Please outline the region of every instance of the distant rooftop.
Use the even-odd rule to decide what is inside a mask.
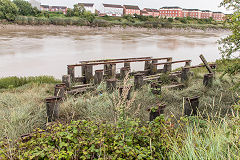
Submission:
[[[39,5],[44,8],[49,8],[49,5]]]
[[[64,9],[68,8],[65,6],[51,6],[51,8]]]
[[[124,8],[120,5],[110,4],[103,4],[104,7],[117,8]]]
[[[82,5],[86,7],[93,7],[94,4],[92,3],[78,3],[78,5]]]
[[[123,6],[127,9],[132,9],[139,10],[141,9],[137,6],[131,5],[125,5]]]
[[[207,10],[200,10],[203,12],[211,12],[213,11]]]
[[[176,6],[166,7],[168,6],[160,8],[163,9],[183,9],[180,7]]]

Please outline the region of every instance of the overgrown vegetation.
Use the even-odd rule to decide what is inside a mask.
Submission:
[[[0,134],[4,136],[1,146],[0,156],[4,157],[21,158],[27,158],[72,159],[76,158],[85,159],[114,159],[118,158],[139,159],[158,159],[157,157],[176,159],[202,159],[200,158],[223,159],[229,158],[238,159],[239,141],[239,131],[238,102],[239,91],[230,89],[240,79],[239,75],[232,78],[227,76],[220,79],[222,67],[232,63],[239,63],[239,58],[235,62],[217,61],[217,76],[212,88],[207,88],[202,85],[203,74],[207,72],[206,69],[198,70],[194,70],[194,75],[189,82],[189,87],[183,90],[170,90],[163,87],[161,96],[152,94],[151,90],[149,85],[144,86],[142,90],[132,92],[130,101],[126,99],[126,95],[120,96],[117,91],[110,94],[105,90],[105,85],[101,84],[96,91],[87,93],[78,97],[69,97],[60,106],[60,123],[54,124],[50,124],[46,128],[46,112],[44,98],[53,95],[54,85],[48,84],[38,84],[32,83],[16,88],[12,88],[1,90],[0,105]],[[183,97],[188,96],[200,96],[200,100],[198,116],[194,117],[183,117]],[[154,107],[160,103],[164,103],[168,106],[165,111],[164,117],[159,118],[154,122],[148,123],[149,117],[148,107]],[[18,137],[28,133],[33,133],[23,139],[18,139]],[[129,85],[127,82],[125,91],[129,89]]]

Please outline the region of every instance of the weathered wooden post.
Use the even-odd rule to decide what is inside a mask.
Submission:
[[[128,88],[125,88],[125,91],[124,88],[124,86],[121,86],[118,88],[120,97],[125,97],[123,96],[127,95],[126,99],[129,100],[130,100],[131,90],[132,87]],[[127,92],[128,93],[124,93],[124,91]]]
[[[55,97],[59,97],[63,98],[66,97],[66,92],[67,88],[65,83],[60,83],[55,85],[54,94]]]
[[[149,75],[150,73],[151,66],[151,62],[147,60],[146,62],[145,60],[144,71],[149,71],[145,73],[147,74],[145,75]]]
[[[134,87],[135,89],[139,89],[142,88],[143,84],[144,86],[143,75],[142,73],[141,73],[137,73],[139,74],[135,74],[134,77]]]
[[[209,73],[211,74],[205,74],[204,77],[203,81],[203,85],[207,87],[212,87],[213,83],[213,79],[214,77],[213,73]]]
[[[108,75],[109,65],[110,64],[104,64],[104,75],[108,76],[106,75]]]
[[[84,66],[81,66],[81,73],[83,74],[81,74],[84,78],[86,71],[86,65],[82,65]]]
[[[97,85],[98,85],[102,82],[103,78],[103,70],[97,70],[95,71],[94,80],[94,84]]]
[[[153,75],[157,73],[157,65],[153,65],[159,62],[157,61],[159,60],[152,60],[152,63],[150,65],[150,74]]]
[[[87,85],[89,83],[90,83],[93,78],[93,66],[91,65],[86,65],[85,68],[85,77]]]
[[[155,82],[151,83],[151,92],[154,94],[160,95],[161,93],[161,85],[159,81],[159,83]]]
[[[131,69],[130,62],[124,62],[124,68],[129,68],[130,71]]]
[[[130,69],[126,67],[122,67],[120,70],[120,79],[123,80],[125,79],[128,74],[129,70]]]
[[[109,63],[108,77],[109,78],[115,78],[116,76],[116,64],[112,63],[110,65]]]
[[[166,105],[164,104],[158,104],[157,106],[150,109],[150,121],[152,121],[156,118],[162,114],[164,114],[164,110],[166,107]]]
[[[187,82],[188,82],[189,78],[189,68],[182,68],[181,77],[181,81],[182,83]]]
[[[68,90],[69,89],[71,88],[71,82],[70,75],[63,75],[62,78],[62,83],[65,83]]]
[[[167,61],[168,62],[170,63],[164,65],[163,72],[166,73],[173,71],[172,70],[172,65],[171,61],[172,63],[172,58],[168,58]]]
[[[209,72],[210,73],[214,73],[208,63],[204,56],[202,54],[199,56],[202,61]]]
[[[67,70],[68,74],[69,75],[70,75],[71,82],[74,82],[75,74],[75,67],[73,66],[68,66]]]
[[[199,97],[189,98],[190,97],[185,97],[184,100],[185,101],[184,104],[184,114],[188,116],[197,115],[197,111],[199,104]]]
[[[115,79],[108,79],[106,82],[106,87],[107,91],[112,92],[116,89],[116,84],[117,80]]]
[[[47,121],[49,122],[56,121],[59,117],[59,102],[61,99],[61,97],[57,97],[53,96],[55,97],[49,97],[45,99],[46,104],[47,116]]]

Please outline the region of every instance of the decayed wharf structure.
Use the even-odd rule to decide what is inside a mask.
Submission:
[[[163,87],[171,89],[183,89],[191,74],[190,70],[193,68],[206,67],[209,73],[204,76],[203,84],[207,87],[211,87],[214,75],[213,69],[216,69],[216,64],[209,64],[206,60],[203,55],[200,55],[201,60],[203,61],[203,65],[191,66],[191,60],[183,60],[173,61],[172,57],[155,58],[151,57],[127,58],[98,60],[81,61],[77,64],[69,65],[67,67],[67,74],[62,76],[62,83],[55,86],[54,96],[46,98],[47,114],[48,120],[49,122],[57,120],[58,118],[59,103],[68,95],[78,95],[86,92],[90,90],[95,90],[97,86],[102,83],[106,83],[106,89],[111,92],[118,89],[121,93],[123,88],[122,83],[127,76],[133,84],[132,88],[136,90],[141,88],[144,84],[149,83],[151,84],[151,89],[153,94],[161,94],[161,88]],[[186,97],[185,115],[189,115],[196,114],[196,110],[198,105],[198,97],[194,97],[192,98]],[[180,79],[180,81],[167,86],[162,86],[160,79],[163,75],[172,80]],[[137,63],[140,62],[144,62],[144,70],[140,71],[131,71],[131,63]],[[166,106],[160,103],[158,111],[153,112],[155,113],[150,112],[150,120],[154,119],[157,115],[161,114]],[[177,71],[172,71],[172,66],[179,63],[183,64],[181,70]],[[75,71],[77,67],[81,67],[81,76],[77,77]],[[124,65],[120,69],[120,73],[116,72],[118,63]],[[93,70],[93,69],[94,66],[99,66],[103,69]],[[163,66],[163,69],[158,69],[158,66]]]

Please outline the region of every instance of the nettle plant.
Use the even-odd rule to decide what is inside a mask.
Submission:
[[[163,159],[168,157],[171,145],[169,137],[174,137],[175,132],[174,128],[165,121],[163,117],[159,117],[147,125],[142,125],[139,121],[125,120],[120,121],[116,124],[97,123],[85,120],[79,121],[73,121],[69,124],[55,124],[46,130],[37,129],[34,133],[27,137],[18,141],[15,147],[11,147],[7,141],[1,142],[0,159],[12,158],[15,159],[127,159]]]

